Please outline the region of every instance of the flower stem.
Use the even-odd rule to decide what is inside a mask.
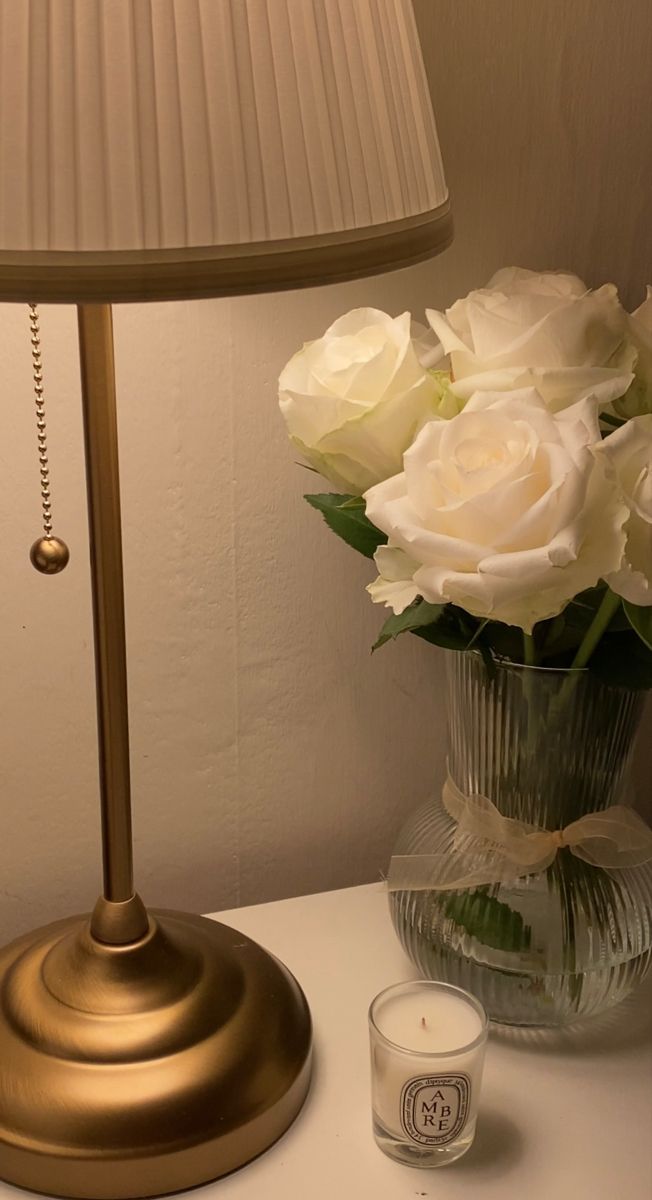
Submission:
[[[585,667],[602,636],[608,627],[620,604],[620,597],[615,594],[608,588],[602,601],[578,649],[571,665],[571,670]],[[557,714],[559,718],[564,714],[565,708],[573,695],[579,676],[578,674],[568,674],[558,695],[556,704]]]
[[[537,651],[533,635],[523,632],[524,658],[525,665],[532,666],[536,666],[538,663],[538,658]]]
[[[608,589],[578,649],[571,665],[572,668],[580,668],[585,666],[615,614],[621,602],[620,597]]]

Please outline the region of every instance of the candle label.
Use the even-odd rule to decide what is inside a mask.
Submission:
[[[452,1141],[459,1135],[465,1124],[469,1110],[471,1086],[469,1077],[463,1074],[424,1076],[408,1080],[401,1092],[401,1120],[404,1131],[414,1141],[422,1145],[442,1145]]]

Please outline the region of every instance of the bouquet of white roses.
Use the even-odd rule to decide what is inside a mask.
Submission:
[[[306,496],[340,538],[375,561],[378,576],[367,588],[373,600],[392,609],[375,646],[408,631],[444,648],[480,650],[490,670],[496,658],[547,666],[588,666],[605,681],[631,687],[652,687],[652,290],[635,314],[625,312],[611,283],[591,292],[575,275],[510,269],[499,271],[486,285],[442,312],[427,311],[430,331],[414,328],[409,312],[395,319],[376,309],[356,309],[337,320],[320,339],[304,346],[287,364],[280,377],[280,403],[292,441],[306,461],[340,491]]]

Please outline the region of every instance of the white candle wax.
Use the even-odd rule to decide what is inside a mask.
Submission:
[[[486,1018],[480,1006],[458,988],[419,981],[389,989],[376,999],[372,1007],[372,1084],[373,1106],[376,1119],[389,1134],[422,1147],[444,1147],[465,1137],[472,1138],[476,1118],[487,1028]]]
[[[482,1031],[483,1023],[479,1013],[468,1002],[450,991],[420,991],[389,996],[375,1014],[377,1027],[386,1039],[404,1049],[421,1053],[433,1052],[440,1054],[466,1046],[475,1041]]]

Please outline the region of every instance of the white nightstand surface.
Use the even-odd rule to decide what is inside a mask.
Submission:
[[[199,1200],[409,1200],[415,1197],[440,1197],[452,1200],[648,1200],[652,1197],[652,1025],[649,987],[605,1016],[553,1034],[493,1028],[488,1049],[477,1137],[473,1148],[456,1164],[432,1172],[395,1165],[375,1147],[370,1126],[367,1008],[372,997],[385,986],[415,975],[392,930],[383,886],[378,884],[234,910],[217,917],[254,938],[284,961],[302,983],[312,1011],[315,1029],[315,1069],[312,1089],[302,1113],[287,1134],[262,1157],[235,1174],[190,1193]],[[14,1200],[26,1194],[0,1183],[0,1200]]]

